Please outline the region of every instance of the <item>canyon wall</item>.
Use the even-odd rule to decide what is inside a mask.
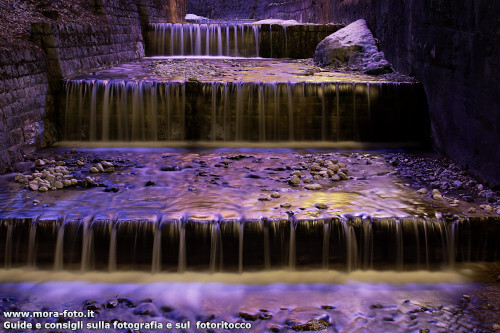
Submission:
[[[380,47],[397,70],[414,76],[423,82],[428,99],[431,121],[433,140],[436,148],[449,156],[491,185],[500,187],[500,86],[497,81],[500,70],[500,22],[497,17],[500,10],[500,2],[483,0],[471,1],[461,1],[443,0],[435,1],[417,0],[401,1],[397,0],[379,1],[347,0],[332,0],[327,20],[349,23],[363,17],[380,42]]]

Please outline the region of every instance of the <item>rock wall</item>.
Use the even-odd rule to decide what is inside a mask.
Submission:
[[[5,50],[0,51],[0,172],[5,172],[11,164],[22,160],[24,154],[28,154],[42,145],[44,129],[44,122],[46,118],[45,107],[51,101],[47,101],[48,81],[46,72],[46,57],[36,48],[15,51]]]
[[[0,172],[7,172],[14,163],[23,160],[23,155],[28,154],[35,149],[52,144],[57,138],[57,111],[59,107],[55,97],[59,92],[61,79],[98,68],[138,59],[144,56],[143,35],[141,26],[154,22],[181,21],[185,15],[185,0],[91,0],[92,9],[103,17],[100,25],[84,25],[56,22],[50,23],[46,22],[34,23],[32,27],[32,42],[21,41],[18,46],[11,45],[9,49],[0,49]]]
[[[283,0],[278,2],[261,0],[235,0],[231,1],[211,0],[187,0],[186,9],[188,13],[190,13],[214,19],[265,19],[270,18],[283,19],[287,20],[292,19],[302,22],[313,22],[322,23],[326,22],[323,18],[324,7],[328,0]]]
[[[484,0],[470,1],[460,1],[444,0],[436,1],[416,0],[402,1],[396,0],[380,1],[332,0],[328,20],[349,23],[363,17],[375,35],[380,41],[380,47],[388,59],[398,71],[413,75],[423,82],[428,100],[431,119],[433,139],[436,147],[493,186],[500,186],[500,86],[497,81],[500,70],[500,26],[498,19],[500,8],[500,2]]]

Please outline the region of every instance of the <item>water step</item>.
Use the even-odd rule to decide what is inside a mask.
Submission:
[[[332,270],[350,271],[359,269],[394,270],[440,269],[444,267],[451,267],[457,262],[498,261],[500,257],[500,249],[497,240],[500,235],[500,222],[497,217],[463,219],[451,222],[445,220],[418,218],[383,218],[370,219],[358,217],[307,220],[285,219],[271,220],[267,219],[233,220],[203,219],[187,216],[177,219],[147,215],[141,217],[121,215],[114,219],[106,215],[89,218],[61,218],[54,215],[35,218],[23,218],[3,219],[0,224],[0,265],[7,268],[26,267],[43,269],[97,271],[143,270],[155,272],[184,271],[238,272],[287,268],[292,270],[315,269],[319,268]]]
[[[328,25],[308,24],[287,25],[275,24],[223,23],[158,23],[150,24],[146,42],[146,54],[150,56],[173,55],[181,56],[190,55],[253,57],[278,58],[292,58],[299,59],[312,57],[318,43],[326,37],[343,27],[342,25],[326,24]]]
[[[62,96],[63,114],[61,125],[64,140],[175,141],[189,140],[196,141],[255,141],[259,142],[294,141],[331,141],[388,142],[426,141],[428,130],[425,96],[422,85],[414,82],[391,82],[365,76],[319,72],[312,66],[304,63],[282,62],[271,60],[241,60],[213,59],[183,60],[160,60],[152,58],[139,63],[100,72],[93,76],[71,79],[65,82]],[[183,72],[175,73],[178,68],[188,72],[192,66],[202,73],[187,74]]]

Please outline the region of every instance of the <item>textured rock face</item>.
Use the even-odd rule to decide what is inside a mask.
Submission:
[[[314,60],[316,65],[325,67],[328,66],[335,68],[341,67],[363,72],[367,74],[381,74],[393,72],[391,66],[384,57],[383,52],[379,52],[374,38],[367,26],[365,20],[360,19],[332,34],[319,43],[314,54]]]
[[[423,83],[428,99],[434,143],[437,148],[493,186],[500,186],[500,128],[500,85],[498,85],[498,74],[500,70],[500,30],[498,26],[498,14],[500,10],[500,2],[483,0],[460,2],[449,0],[436,1],[412,0],[403,2],[398,0],[376,1],[332,0],[329,20],[337,22],[352,22],[363,17],[373,33],[380,41],[380,48],[397,71],[413,75]]]

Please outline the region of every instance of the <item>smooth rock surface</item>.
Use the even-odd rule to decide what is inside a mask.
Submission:
[[[375,39],[366,24],[366,20],[360,19],[330,35],[318,44],[314,57],[315,64],[322,67],[331,66],[335,68],[343,67],[347,67],[352,70],[359,71],[368,74],[374,74],[376,75],[393,72],[392,68],[390,64],[384,57],[384,53],[379,51]]]

